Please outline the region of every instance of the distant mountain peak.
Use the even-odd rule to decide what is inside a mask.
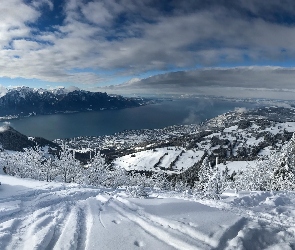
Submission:
[[[67,112],[79,112],[93,110],[118,109],[141,106],[145,102],[141,99],[127,98],[120,96],[109,95],[105,93],[81,90],[75,87],[63,88],[59,88],[50,90],[42,89],[37,89],[23,86],[9,89],[6,94],[0,97],[0,116],[6,116],[10,115],[17,116],[25,116],[60,113]]]
[[[37,88],[33,88],[25,86],[19,86],[9,89],[5,89],[8,90],[4,93],[11,92],[28,93],[32,92],[36,92],[40,94],[47,92],[55,94],[67,94],[74,91],[80,91],[80,89],[79,88],[74,86],[66,87],[60,87],[51,89]]]
[[[55,89],[47,90],[50,92],[54,94],[58,94],[56,95],[63,94],[67,94],[74,91],[83,91],[81,90],[77,87],[73,86],[72,86],[65,88],[66,87],[53,88]]]

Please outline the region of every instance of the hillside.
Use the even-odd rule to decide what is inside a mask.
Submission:
[[[98,150],[105,156],[107,163],[124,168],[128,171],[149,171],[156,172],[163,171],[170,174],[179,174],[194,171],[199,165],[205,156],[208,156],[213,166],[215,163],[215,158],[218,157],[220,163],[224,163],[224,168],[234,166],[235,162],[239,162],[244,166],[248,162],[252,162],[260,157],[267,157],[271,152],[275,152],[281,149],[284,144],[290,140],[295,129],[295,108],[265,107],[252,110],[238,110],[226,113],[200,124],[173,126],[160,129],[131,130],[111,135],[96,137],[80,137],[64,140],[55,140],[60,145],[67,143],[72,149],[85,151]]]
[[[4,126],[0,128],[0,146],[2,150],[22,151],[26,148],[41,147],[45,147],[50,148],[55,150],[61,148],[57,144],[51,141],[45,139],[41,137],[27,137],[26,135],[22,134],[11,127],[9,126]]]
[[[221,201],[207,201],[197,200],[189,195],[178,193],[153,193],[149,199],[128,198],[123,189],[115,191],[72,184],[50,183],[17,178],[4,175],[0,175],[1,184],[0,189],[0,249],[7,249],[105,249],[194,249],[285,249],[294,249],[295,245],[294,229],[295,197],[294,192],[246,192],[235,195],[229,193],[224,195]]]
[[[27,151],[23,154],[10,154],[10,162],[6,155],[4,164],[14,165],[10,169],[12,174],[19,172],[20,176],[37,178],[26,174],[39,172],[37,179],[41,180],[59,178],[65,178],[63,172],[63,160],[59,157],[67,157],[75,166],[82,165],[87,167],[94,160],[94,156],[99,152],[99,158],[103,159],[103,165],[111,170],[125,170],[127,174],[138,173],[150,175],[157,174],[166,174],[170,176],[169,180],[179,181],[188,184],[192,187],[198,178],[201,165],[206,157],[213,167],[218,156],[219,169],[228,171],[231,179],[238,172],[256,165],[258,159],[266,161],[272,153],[279,152],[290,140],[295,129],[295,108],[266,107],[254,110],[242,111],[238,110],[226,113],[199,125],[198,124],[175,126],[151,130],[131,130],[111,135],[96,137],[80,137],[69,139],[60,139],[53,142],[45,141],[39,138],[27,138],[11,128],[5,132],[0,133],[0,141],[3,149],[16,150],[24,143],[29,146],[34,144],[43,147],[50,144],[57,145],[61,148],[66,147],[66,151],[57,155],[49,157],[43,148],[40,152]],[[27,168],[31,161],[27,154],[37,156],[34,168],[29,171],[22,171],[23,168]],[[72,172],[72,178],[76,178],[74,171],[79,171],[83,177],[86,170],[79,168]],[[48,163],[51,169],[45,172]],[[42,161],[38,162],[38,154]],[[18,146],[13,149],[12,144]]]

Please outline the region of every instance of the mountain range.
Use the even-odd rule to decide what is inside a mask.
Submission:
[[[50,90],[38,89],[34,89],[27,87],[20,87],[18,88],[8,90],[6,94],[0,97],[0,116],[24,116],[39,115],[71,112],[88,111],[92,110],[94,111],[108,109],[119,109],[133,107],[137,107],[145,104],[145,101],[139,98],[128,98],[117,95],[109,95],[105,93],[80,90],[67,91],[64,89]]]

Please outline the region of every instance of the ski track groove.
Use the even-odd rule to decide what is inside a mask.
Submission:
[[[78,222],[78,231],[77,246],[77,250],[82,250],[86,248],[87,232],[86,220],[86,216],[87,216],[85,212],[85,201],[83,201],[82,204],[79,204]]]
[[[78,222],[79,210],[77,207],[73,207],[70,212],[69,216],[67,218],[65,223],[62,228],[60,236],[56,242],[53,249],[60,250],[65,249],[77,249],[78,237],[78,231],[79,227]]]
[[[5,211],[1,214],[0,241],[0,250],[5,249],[10,250],[20,249],[24,250],[29,249],[34,249],[38,250],[45,249],[85,249],[86,235],[85,233],[86,229],[85,219],[86,215],[82,209],[85,205],[85,201],[90,197],[96,197],[100,191],[91,189],[80,189],[76,187],[71,188],[66,190],[64,186],[56,188],[51,188],[39,190],[30,190],[8,198],[1,199],[0,202],[5,203],[12,203],[13,207],[9,210]],[[19,237],[12,237],[17,234]]]
[[[6,221],[5,224],[9,224],[1,230],[2,236],[1,234],[0,241],[0,249],[7,249],[7,248],[12,241],[12,235],[16,233],[18,225],[22,224],[20,219],[11,219],[10,221]],[[5,244],[6,243],[8,244]]]
[[[37,224],[41,225],[43,217],[42,219],[43,210],[45,209],[39,209],[28,215],[27,214],[22,218],[20,218],[21,221],[19,226],[12,231],[10,235],[15,235],[15,234],[19,235],[18,239],[13,238],[9,245],[8,244],[7,249],[25,249],[26,246],[25,243],[28,237],[27,236],[28,232],[33,231],[34,233],[34,229]],[[31,244],[29,245],[34,244],[35,239],[34,239],[29,243]]]
[[[60,210],[58,210],[56,220],[56,226],[53,234],[52,237],[45,248],[43,249],[47,250],[51,250],[53,249],[61,234],[63,228],[63,224],[67,221],[69,209],[69,205],[66,203],[65,205],[61,206],[60,205]]]
[[[177,221],[161,218],[157,216],[146,213],[139,209],[140,207],[123,198],[111,196],[107,197],[96,190],[80,190],[74,187],[68,190],[61,188],[30,192],[28,196],[20,202],[20,206],[26,208],[6,216],[7,222],[12,214],[18,218],[12,222],[10,227],[0,229],[0,233],[10,231],[11,235],[18,234],[19,238],[11,238],[10,242],[7,246],[3,246],[3,249],[35,249],[39,250],[60,249],[91,249],[92,244],[90,235],[93,234],[93,222],[99,222],[105,229],[106,227],[103,221],[102,214],[105,208],[109,206],[125,218],[138,225],[145,231],[154,237],[173,248],[180,249],[211,249],[225,246],[227,241],[230,237],[223,236],[222,243],[201,233],[193,227]],[[39,208],[31,214],[29,213],[35,207]],[[11,237],[8,233],[0,237]]]
[[[286,216],[281,215],[273,216],[276,211],[271,211],[263,210],[251,215],[251,210],[243,207],[230,206],[224,209],[240,215],[242,218],[232,225],[219,232],[215,235],[207,235],[198,230],[194,225],[187,224],[173,219],[162,217],[146,212],[141,206],[133,203],[124,197],[114,194],[110,195],[105,193],[100,190],[90,189],[80,189],[76,186],[65,189],[63,186],[56,188],[28,191],[28,195],[24,194],[12,196],[17,200],[11,198],[1,199],[2,203],[7,203],[8,211],[3,210],[0,226],[0,249],[15,250],[31,250],[72,249],[70,250],[95,249],[93,246],[97,239],[92,239],[93,235],[98,234],[97,230],[103,230],[110,224],[104,223],[103,216],[104,211],[108,211],[108,207],[124,218],[135,224],[154,238],[162,242],[171,248],[188,250],[193,249],[226,249],[231,240],[239,237],[238,234],[253,233],[251,225],[256,225],[263,230],[263,225],[270,222],[278,226],[278,232],[293,225],[294,219],[290,218],[285,222]],[[134,246],[141,247],[139,240]],[[267,235],[267,229],[264,234]]]
[[[162,227],[166,230],[168,230],[172,229],[174,233],[179,233],[183,236],[184,235],[190,237],[193,241],[198,241],[203,245],[204,249],[205,247],[214,248],[218,246],[219,242],[218,240],[211,237],[199,231],[194,227],[189,225],[185,225],[181,222],[173,220],[166,219],[162,217],[160,217],[144,212],[138,209],[140,208],[136,205],[127,200],[120,198],[118,198],[118,202],[119,201],[126,207],[130,210],[136,212],[137,210],[141,212],[137,214],[140,216],[140,217],[153,224],[155,224]]]
[[[98,205],[98,201],[95,200],[97,199],[89,198],[86,202],[86,206],[85,210],[86,212],[85,223],[86,235],[85,244],[85,248],[83,249],[91,249],[92,243],[91,235],[93,231],[93,229],[95,222],[95,217],[96,213],[100,213],[100,207],[95,207]]]
[[[199,239],[194,238],[186,239],[188,238],[184,231],[175,230],[171,224],[173,223],[163,225],[153,220],[148,219],[144,216],[137,213],[135,208],[128,207],[122,199],[114,200],[110,205],[113,208],[119,213],[126,218],[140,226],[144,230],[151,235],[152,235],[159,240],[172,247],[176,249],[184,250],[197,249],[210,249],[213,248],[206,243],[206,242]],[[186,241],[181,239],[185,237]]]

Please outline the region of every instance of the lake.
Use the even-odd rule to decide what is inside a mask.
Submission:
[[[232,110],[237,107],[253,108],[255,104],[249,103],[225,101],[214,99],[208,99],[199,98],[195,99],[179,99],[171,101],[165,101],[155,104],[148,105],[135,108],[116,110],[93,111],[68,114],[59,114],[38,116],[16,119],[10,121],[10,125],[15,129],[28,136],[39,136],[51,140],[58,138],[68,138],[80,136],[96,136],[116,133],[128,129],[143,129],[147,128],[152,129],[175,125],[198,123],[214,117],[225,112]]]

